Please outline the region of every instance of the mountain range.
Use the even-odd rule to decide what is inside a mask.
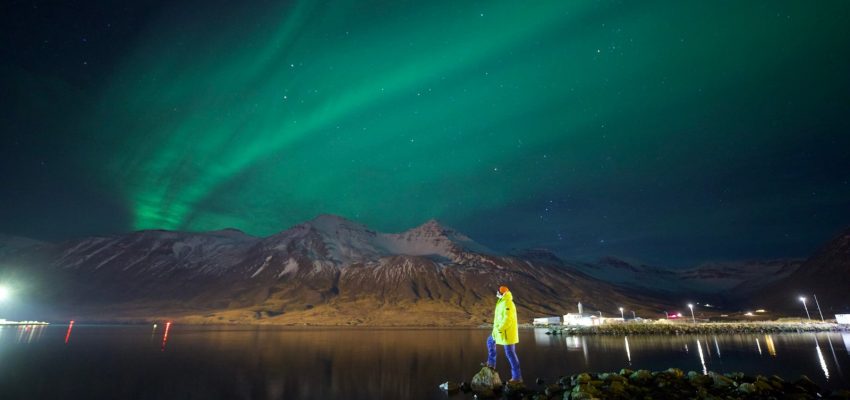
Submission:
[[[38,317],[57,320],[134,321],[168,319],[196,323],[258,323],[336,325],[475,325],[490,322],[497,287],[507,284],[516,296],[520,320],[574,312],[579,301],[586,310],[615,316],[620,306],[641,316],[654,318],[698,297],[733,308],[802,273],[805,268],[830,268],[847,278],[847,241],[838,241],[839,250],[829,247],[810,260],[777,260],[761,262],[707,264],[688,270],[670,270],[608,257],[596,263],[569,262],[542,248],[504,254],[490,249],[459,232],[434,220],[400,233],[382,233],[340,216],[323,215],[268,237],[255,237],[233,229],[197,233],[154,230],[49,243],[0,235],[0,260],[14,279],[29,282],[34,289],[32,303],[41,305]],[[815,274],[807,283],[814,288],[820,275]],[[824,291],[824,298],[832,302],[833,296]]]

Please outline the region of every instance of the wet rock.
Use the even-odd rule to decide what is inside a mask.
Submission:
[[[755,386],[751,383],[744,383],[738,386],[738,391],[745,394],[751,394],[756,392],[756,390]]]
[[[592,379],[590,375],[587,373],[583,373],[576,375],[572,380],[571,386],[575,386],[581,384],[587,384]]]
[[[807,392],[816,393],[820,391],[820,387],[815,383],[809,379],[806,375],[801,375],[799,379],[793,384],[802,388]]]
[[[634,371],[630,369],[624,368],[619,371],[619,375],[624,376],[630,376]]]
[[[586,399],[601,398],[602,394],[601,390],[595,387],[588,384],[579,384],[574,387],[571,393],[570,399],[576,400],[577,399]]]
[[[690,383],[694,386],[699,387],[707,387],[713,385],[714,381],[711,376],[701,374],[691,370],[688,374],[688,379]]]
[[[545,388],[544,393],[546,396],[550,397],[557,396],[564,392],[564,390],[560,385],[554,384],[550,384]]]
[[[498,373],[494,370],[484,366],[473,378],[470,384],[471,389],[476,393],[487,394],[491,394],[502,387],[503,383]]]
[[[459,391],[460,387],[457,383],[449,381],[448,381],[438,386],[441,389],[449,393],[453,393]]]
[[[639,384],[645,383],[651,380],[652,376],[650,372],[646,370],[639,370],[634,372],[629,376],[629,380],[635,382]]]
[[[757,392],[762,393],[766,393],[773,392],[774,388],[767,379],[759,376],[753,384]]]
[[[684,372],[680,369],[676,368],[670,368],[665,371],[665,372],[676,378],[676,379],[681,378],[684,376]]]
[[[504,394],[509,397],[516,397],[521,395],[525,393],[526,387],[523,382],[509,381],[504,385]]]
[[[612,381],[608,387],[607,390],[610,395],[612,395],[608,397],[613,397],[622,398],[628,396],[628,393],[626,389],[626,383],[619,381]]]
[[[712,378],[714,387],[720,389],[730,388],[735,386],[735,382],[731,379],[724,375],[711,372],[708,375]]]

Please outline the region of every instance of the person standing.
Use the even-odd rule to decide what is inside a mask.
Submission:
[[[516,308],[514,303],[512,294],[506,286],[500,286],[497,295],[498,300],[495,307],[493,327],[491,335],[487,339],[488,358],[486,366],[495,370],[497,355],[496,344],[504,346],[506,356],[510,365],[511,371],[511,379],[508,383],[522,383],[522,378],[519,360],[516,354],[516,345],[519,341],[518,336],[518,328]]]

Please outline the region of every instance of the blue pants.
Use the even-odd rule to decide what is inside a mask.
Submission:
[[[505,353],[511,368],[511,375],[513,380],[522,380],[520,365],[515,349],[515,345],[504,345]],[[491,334],[487,340],[488,357],[487,364],[495,369],[497,356],[496,347],[496,343]]]

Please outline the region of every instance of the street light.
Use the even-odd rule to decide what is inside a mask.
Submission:
[[[621,318],[622,318],[624,322],[625,320],[624,315],[624,311],[623,307],[619,307],[619,311],[621,312]]]
[[[811,320],[810,315],[807,308],[806,302],[806,298],[802,296],[799,299],[802,303],[807,316],[807,319]]]
[[[693,308],[693,304],[690,304],[689,302],[688,306],[691,312],[692,316],[692,320],[695,325],[695,317]]]
[[[633,319],[637,320],[636,319],[636,315],[635,311],[632,311],[633,317]]]
[[[825,322],[819,303],[817,299],[816,295],[813,294],[814,299],[816,303],[817,308],[821,318],[822,322]]]

